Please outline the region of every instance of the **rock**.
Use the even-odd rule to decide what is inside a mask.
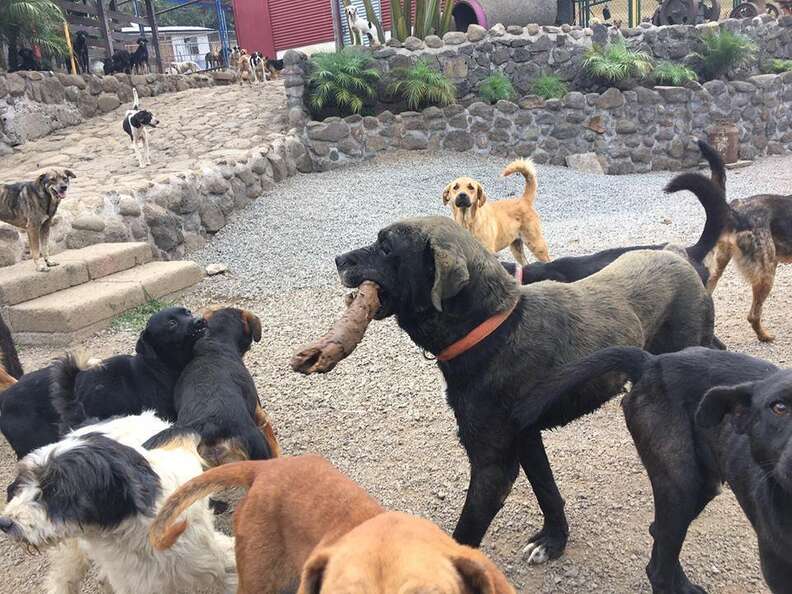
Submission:
[[[96,214],[84,213],[77,216],[71,224],[74,229],[90,231],[101,232],[105,230],[105,222],[102,217]]]
[[[689,91],[683,87],[658,86],[654,89],[664,98],[667,103],[687,103],[689,94]]]
[[[464,43],[467,39],[465,33],[454,31],[450,31],[443,36],[442,41],[447,45],[458,45]]]
[[[631,120],[625,119],[619,119],[616,124],[616,132],[619,134],[631,134],[637,132],[637,126],[635,122]]]
[[[25,80],[17,73],[12,73],[7,75],[6,76],[6,81],[8,93],[13,96],[19,96],[25,94],[26,84]]]
[[[597,108],[609,110],[624,106],[625,101],[624,96],[619,89],[612,87],[600,95],[595,104]]]
[[[467,40],[470,42],[477,42],[483,40],[486,36],[487,32],[485,28],[477,24],[472,24],[468,26],[467,35]]]
[[[206,266],[206,272],[207,276],[214,276],[226,273],[228,269],[227,265],[223,263],[213,263]]]
[[[430,35],[425,37],[424,42],[426,47],[435,49],[443,47],[444,45],[443,39],[435,35]]]
[[[606,130],[601,116],[594,116],[584,125],[588,128],[598,134],[605,134]]]
[[[328,123],[310,124],[307,129],[308,137],[314,140],[326,141],[331,142],[336,142],[350,135],[350,129],[348,124],[343,121],[339,120]]]
[[[116,93],[119,87],[119,83],[117,79],[113,76],[103,76],[102,79],[102,90],[107,93]]]
[[[42,97],[45,103],[50,104],[55,104],[62,103],[65,99],[65,91],[63,86],[57,77],[48,77],[42,82],[41,87]]]
[[[102,113],[106,113],[115,109],[120,106],[120,100],[116,95],[112,95],[107,93],[104,93],[98,96],[97,103],[98,108]]]
[[[199,208],[199,214],[202,225],[207,232],[211,233],[215,233],[224,227],[226,223],[226,219],[219,205],[213,199],[205,199],[201,204]]]
[[[143,213],[150,232],[156,246],[166,252],[172,250],[183,243],[184,238],[180,219],[170,212],[155,204],[146,204],[143,209]]]
[[[418,38],[413,36],[408,36],[405,40],[403,44],[405,49],[412,51],[416,51],[424,49],[425,45],[423,41]]]
[[[474,140],[471,134],[463,130],[450,130],[443,141],[443,147],[447,149],[463,152],[469,150],[473,147]]]
[[[123,216],[130,216],[135,217],[140,216],[141,212],[140,204],[131,196],[124,196],[120,198],[118,206],[119,213]]]

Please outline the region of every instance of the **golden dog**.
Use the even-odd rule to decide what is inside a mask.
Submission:
[[[468,177],[457,178],[446,187],[443,194],[443,201],[446,206],[450,203],[454,220],[469,231],[489,250],[496,253],[508,246],[516,260],[522,265],[527,265],[523,244],[524,242],[539,261],[546,262],[550,261],[547,245],[543,235],[539,216],[534,207],[537,186],[536,173],[533,163],[528,159],[514,161],[503,170],[500,176],[508,176],[519,172],[525,179],[525,187],[523,195],[519,198],[502,200],[494,202],[489,201],[480,182]]]

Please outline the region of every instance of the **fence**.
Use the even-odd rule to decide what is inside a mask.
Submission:
[[[576,9],[575,22],[583,26],[589,26],[594,18],[604,22],[612,22],[619,19],[625,26],[634,27],[643,20],[650,19],[660,4],[659,0],[576,0]],[[738,0],[722,0],[720,18],[727,18],[735,6],[742,2]],[[709,6],[712,6],[712,1],[686,0]]]

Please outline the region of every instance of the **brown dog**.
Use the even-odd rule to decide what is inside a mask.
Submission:
[[[527,265],[523,247],[524,242],[539,261],[546,262],[550,261],[547,245],[543,235],[539,216],[534,207],[537,187],[536,172],[533,163],[529,160],[518,160],[513,162],[504,169],[500,176],[508,176],[518,172],[525,177],[525,188],[522,197],[515,199],[506,199],[490,203],[481,184],[477,181],[468,177],[457,178],[446,187],[443,194],[443,202],[447,206],[450,202],[454,220],[469,231],[489,250],[496,253],[508,246],[516,260],[523,265]]]
[[[75,174],[70,169],[49,169],[38,176],[34,181],[4,184],[0,186],[0,220],[26,230],[28,235],[30,252],[37,270],[41,272],[48,272],[48,267],[58,266],[49,257],[49,235],[52,222],[60,203],[65,197],[69,184],[70,178],[76,178]]]
[[[368,594],[424,593],[443,594],[515,594],[506,578],[489,559],[477,550],[458,544],[431,522],[397,512],[387,512],[359,486],[319,456],[301,456],[258,462],[241,462],[211,469],[185,484],[168,498],[151,527],[149,540],[157,550],[169,549],[187,527],[185,521],[173,523],[180,514],[197,500],[224,488],[240,486],[249,487],[249,492],[239,504],[234,517],[239,594],[275,594],[294,590],[299,582],[299,594],[364,592]]]

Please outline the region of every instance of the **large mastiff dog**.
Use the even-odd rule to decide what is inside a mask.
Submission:
[[[533,385],[554,367],[573,361],[604,347],[615,345],[640,346],[653,353],[671,352],[693,345],[711,346],[713,336],[713,304],[695,271],[683,258],[667,251],[633,251],[597,273],[577,283],[563,284],[550,281],[519,287],[498,262],[472,235],[447,218],[431,217],[403,221],[381,230],[376,243],[337,257],[336,262],[343,284],[352,288],[369,279],[381,286],[379,319],[392,315],[418,346],[435,355],[447,385],[447,399],[458,421],[460,439],[471,462],[471,478],[467,498],[453,537],[464,544],[477,546],[508,495],[522,465],[545,517],[543,529],[531,537],[528,547],[530,563],[561,556],[569,534],[563,500],[554,481],[540,431],[563,425],[594,410],[622,389],[617,377],[611,374],[582,388],[580,396],[547,408],[532,426],[519,430],[511,412],[516,403],[531,397]]]

